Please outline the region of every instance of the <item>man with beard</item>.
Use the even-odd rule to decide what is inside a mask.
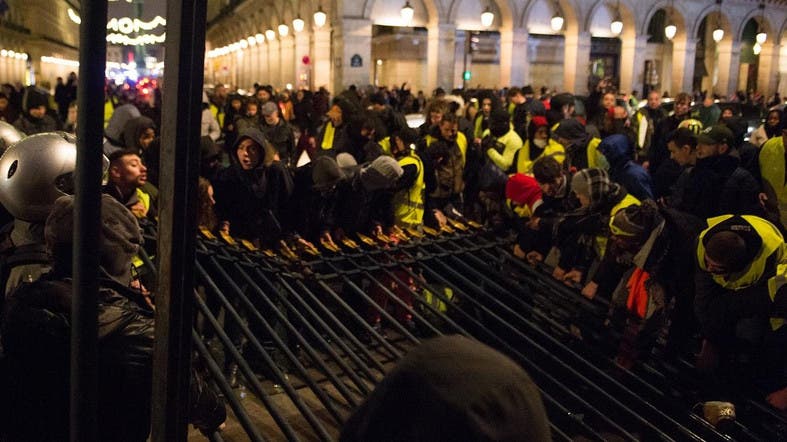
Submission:
[[[464,153],[458,137],[458,122],[456,116],[450,113],[444,115],[442,120],[427,138],[426,147],[419,155],[424,161],[427,198],[424,222],[428,225],[441,226],[446,223],[445,216],[459,215],[463,207],[462,194],[465,186],[464,175]]]
[[[263,121],[261,128],[263,133],[266,138],[276,149],[280,162],[289,168],[294,169],[297,159],[295,153],[295,136],[292,127],[281,116],[278,106],[274,103],[269,101],[263,105],[261,110]]]
[[[112,196],[132,212],[138,218],[144,218],[155,219],[157,213],[156,200],[149,194],[141,189],[147,182],[147,169],[136,150],[127,149],[114,152],[109,156],[110,166],[108,175],[109,183],[104,187],[103,192]]]
[[[703,219],[728,213],[764,216],[765,212],[759,200],[760,186],[750,173],[739,166],[739,159],[731,147],[734,135],[726,126],[718,125],[705,129],[697,136],[696,165],[689,173],[688,184],[683,192],[682,200],[677,208]]]
[[[665,112],[661,107],[661,96],[658,91],[653,90],[648,93],[647,100],[647,104],[636,112],[635,116],[635,120],[637,136],[637,157],[647,159],[652,143],[656,128],[666,116]]]

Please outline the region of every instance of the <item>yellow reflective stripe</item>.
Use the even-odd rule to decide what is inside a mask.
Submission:
[[[401,227],[417,227],[423,223],[424,205],[423,201],[425,188],[423,164],[418,154],[412,153],[400,159],[397,162],[402,166],[411,165],[415,165],[418,169],[416,180],[409,189],[401,189],[394,197],[395,216],[396,224]]]
[[[463,167],[466,163],[466,154],[468,143],[466,137],[463,132],[458,132],[457,135],[456,142],[461,154],[462,162]]]
[[[378,143],[382,150],[384,154],[388,156],[392,156],[391,147],[391,142],[390,137],[385,137],[385,138],[379,141]]]
[[[723,288],[734,290],[739,290],[750,286],[758,282],[762,278],[768,259],[776,253],[777,270],[781,272],[787,272],[787,256],[783,236],[773,224],[761,218],[750,215],[741,215],[743,219],[753,227],[762,240],[762,245],[761,249],[752,262],[745,270],[736,274],[729,275],[729,279],[721,275],[713,275],[714,281]],[[718,224],[733,217],[735,215],[724,215],[708,219],[708,228],[700,233],[697,249],[697,255],[698,263],[701,269],[707,271],[705,263],[705,251],[703,241],[706,234]],[[770,297],[775,297],[775,290]],[[779,288],[774,285],[774,289]]]
[[[333,144],[335,132],[335,128],[330,120],[325,125],[321,147],[324,150],[329,150],[333,148]]]

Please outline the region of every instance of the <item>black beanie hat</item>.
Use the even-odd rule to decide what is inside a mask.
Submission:
[[[46,91],[37,88],[33,86],[26,88],[24,95],[23,102],[25,111],[42,106],[48,106],[49,102],[48,97]]]
[[[329,189],[338,183],[344,176],[342,171],[336,160],[328,156],[320,156],[314,160],[313,164],[312,175],[315,190],[321,191]]]
[[[510,129],[510,122],[509,115],[507,111],[503,109],[496,109],[491,112],[490,118],[490,132],[493,137],[497,138],[501,137],[507,133]]]

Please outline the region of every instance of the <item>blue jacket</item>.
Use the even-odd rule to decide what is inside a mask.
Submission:
[[[633,196],[642,201],[646,199],[653,199],[653,186],[650,175],[644,168],[632,160],[633,147],[630,141],[625,135],[617,134],[604,138],[597,148],[606,158],[610,166],[609,171],[610,179],[622,185]]]

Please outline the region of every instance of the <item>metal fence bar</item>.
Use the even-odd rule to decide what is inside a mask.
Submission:
[[[195,330],[193,330],[192,337],[197,353],[201,356],[219,388],[235,414],[250,440],[257,442],[264,442],[262,435],[260,435],[251,419],[243,406],[235,395],[230,385],[222,375],[220,368],[204,344]]]
[[[82,23],[80,27],[80,36],[78,104],[79,108],[77,131],[77,161],[75,173],[76,188],[74,230],[72,316],[71,320],[70,429],[70,441],[75,442],[90,442],[98,439],[97,418],[98,402],[97,349],[98,345],[97,304],[99,283],[101,191],[105,69],[106,57],[106,25],[108,5],[107,0],[82,0],[81,5]]]
[[[162,119],[160,189],[159,213],[160,217],[157,258],[159,268],[158,275],[156,321],[156,336],[153,361],[154,371],[152,405],[152,441],[157,442],[178,442],[186,440],[187,432],[193,311],[193,296],[199,157],[199,146],[206,26],[207,2],[203,0],[167,0],[167,37],[165,45],[165,63]]]
[[[237,364],[249,387],[263,404],[268,412],[287,438],[288,440],[297,442],[299,439],[293,428],[280,413],[262,387],[256,376],[246,361],[241,354],[235,347],[230,339],[204,301],[200,298],[198,293],[195,293],[195,299],[197,306],[214,330],[216,334],[223,343],[225,350]],[[217,371],[213,370],[212,373],[219,378],[225,383],[227,390],[222,386],[222,390],[226,397],[231,397],[235,398],[235,394],[226,379],[220,368],[216,365]],[[221,292],[215,292],[213,295],[223,297],[222,303],[229,303]]]

